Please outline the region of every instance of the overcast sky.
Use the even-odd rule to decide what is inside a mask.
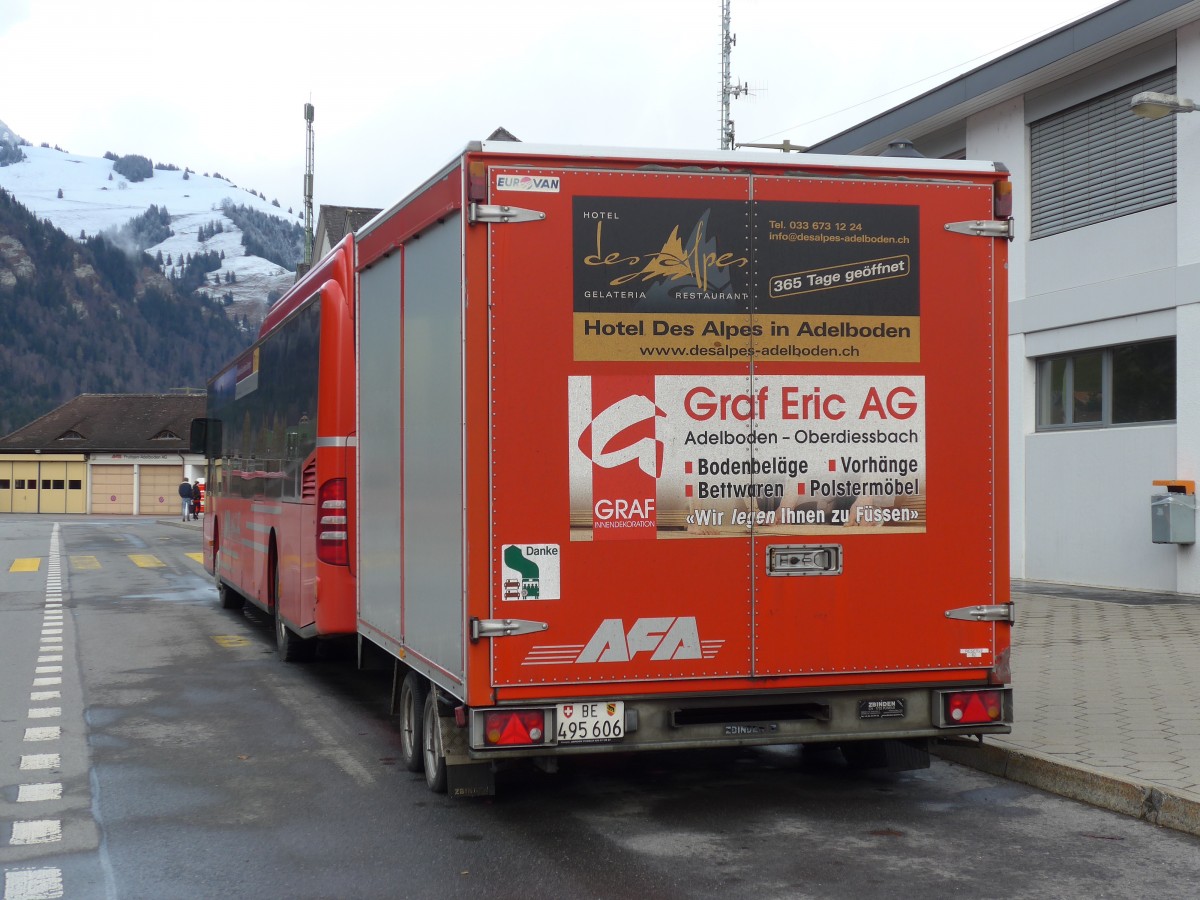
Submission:
[[[315,105],[315,203],[387,207],[430,176],[464,146],[502,125],[523,140],[542,144],[713,149],[720,147],[721,0],[288,0],[212,0],[189,4],[154,0],[0,0],[0,120],[25,139],[86,155],[138,153],[158,161],[213,172],[300,210],[305,159],[304,102]],[[1094,0],[732,0],[732,76],[753,92],[732,102],[737,141],[812,144],[1029,40],[1110,4]]]

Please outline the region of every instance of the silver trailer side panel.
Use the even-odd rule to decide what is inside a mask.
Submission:
[[[404,651],[405,661],[452,691],[464,681],[464,500],[462,219],[454,214],[361,274],[360,280],[359,355],[361,502],[360,614],[366,635],[393,652]]]
[[[400,337],[402,253],[395,252],[360,275],[357,341],[358,359],[370,361],[357,372],[359,397],[359,491],[360,505],[358,583],[360,620],[370,626],[367,636],[381,643],[385,636],[397,642],[400,637],[401,556],[400,507],[397,500],[401,474],[398,449],[400,445]]]

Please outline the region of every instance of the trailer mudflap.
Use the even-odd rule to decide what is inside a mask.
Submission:
[[[447,794],[452,797],[471,797],[492,796],[496,793],[493,767],[490,762],[481,762],[471,757],[466,729],[458,727],[454,716],[437,716],[437,720],[446,764],[446,784]]]

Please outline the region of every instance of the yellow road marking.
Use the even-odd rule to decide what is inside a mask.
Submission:
[[[186,554],[189,558],[200,564],[204,564],[204,554],[201,552],[191,552]]]
[[[10,567],[9,572],[36,572],[40,569],[41,558],[16,558]]]
[[[129,559],[137,566],[143,568],[165,567],[165,564],[155,556],[148,554],[130,554]]]
[[[98,558],[94,556],[84,556],[71,556],[70,559],[71,566],[77,571],[88,570],[95,570],[101,568]]]
[[[250,641],[246,637],[231,635],[215,635],[211,638],[219,645],[226,648],[233,648],[250,645]]]

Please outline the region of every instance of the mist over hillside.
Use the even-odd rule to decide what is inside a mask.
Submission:
[[[301,217],[252,189],[241,188],[220,173],[196,170],[139,154],[110,152],[101,157],[82,156],[53,145],[34,146],[0,121],[0,334],[0,434],[8,433],[83,392],[111,393],[204,389],[207,379],[252,341],[270,303],[292,286],[303,245]]]
[[[231,317],[255,329],[269,304],[293,283],[295,267],[302,255],[303,235],[301,215],[252,189],[239,187],[218,172],[206,172],[136,154],[107,153],[104,157],[85,157],[53,146],[32,146],[0,123],[0,185],[39,219],[48,220],[78,242],[102,234],[131,252],[146,251],[157,261],[164,277],[182,279],[193,257],[216,255],[219,265],[206,271],[206,283],[194,287],[219,300]],[[153,207],[166,226],[154,243],[145,244],[145,232],[132,244],[124,239],[132,224]]]

